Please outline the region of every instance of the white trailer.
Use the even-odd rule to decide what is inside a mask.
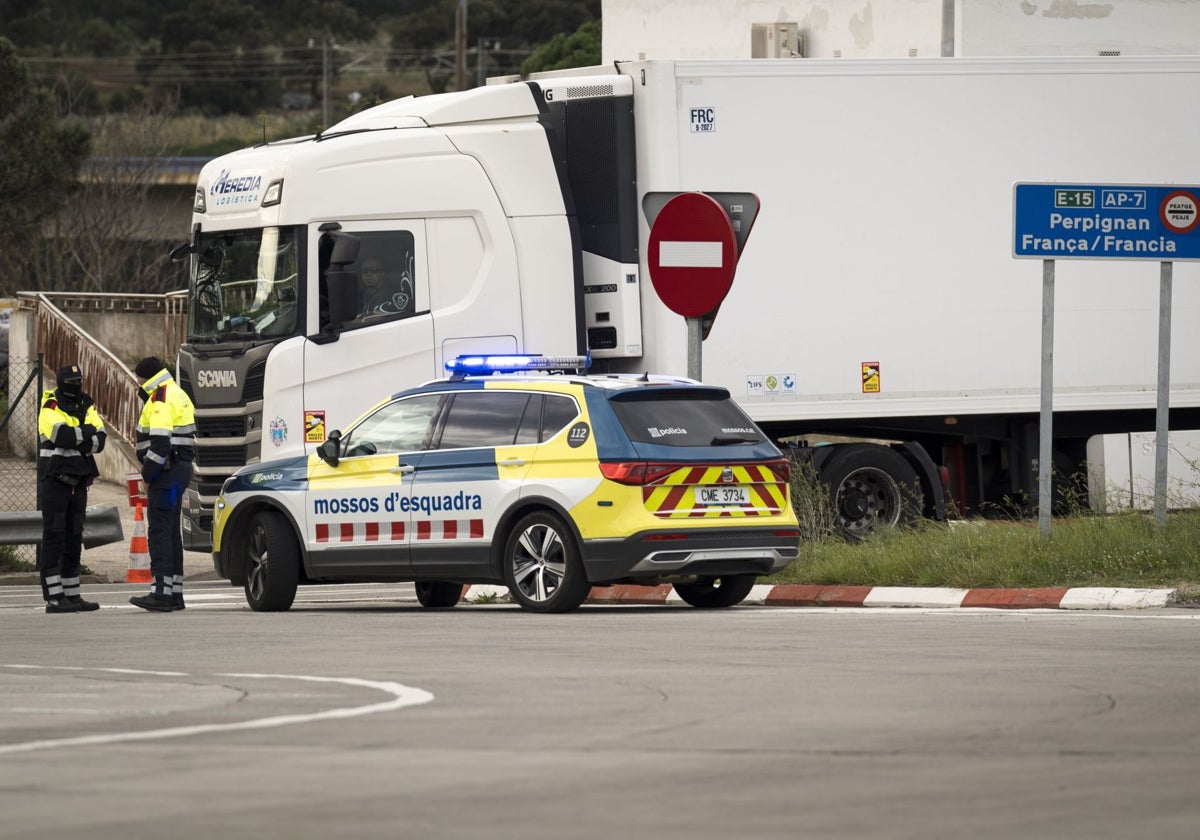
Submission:
[[[1056,0],[871,0],[867,2],[843,2],[839,0],[657,0],[603,0],[602,62],[663,59],[708,60],[758,58],[869,58],[1031,56],[1128,56],[1200,54],[1200,4],[1175,0],[1107,0],[1103,3]]]
[[[1013,182],[1200,184],[1193,139],[1200,134],[1200,59],[1118,59],[856,61],[647,61],[384,104],[351,117],[322,134],[230,154],[209,164],[199,178],[193,236],[192,329],[180,355],[180,376],[197,404],[198,480],[185,509],[189,545],[205,545],[208,508],[226,474],[262,453],[305,452],[380,396],[440,374],[444,360],[460,352],[591,352],[594,370],[687,372],[686,324],[658,301],[647,272],[649,227],[640,204],[648,192],[755,193],[762,207],[702,350],[704,380],[724,386],[776,438],[873,440],[812,449],[850,534],[914,512],[942,515],[944,477],[960,511],[977,511],[1035,499],[1042,279],[1038,263],[1012,260]],[[1089,436],[1148,431],[1154,429],[1158,269],[1153,263],[1070,262],[1058,265],[1054,393],[1056,469],[1082,473]],[[407,269],[412,304],[381,319],[355,320],[360,248],[394,257]],[[1172,429],[1200,429],[1200,332],[1181,325],[1172,338]],[[1200,278],[1194,263],[1175,267],[1174,323],[1200,324]]]

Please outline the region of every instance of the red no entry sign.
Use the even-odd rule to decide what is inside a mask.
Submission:
[[[729,291],[736,267],[738,251],[736,238],[730,218],[720,203],[703,193],[693,192],[676,195],[665,204],[652,223],[648,247],[648,267],[652,283],[661,300],[674,312],[685,317],[701,317],[716,309]]]

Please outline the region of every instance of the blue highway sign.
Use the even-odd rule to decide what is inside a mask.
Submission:
[[[1200,186],[1104,184],[1078,185],[1055,183],[1015,183],[1014,188],[1013,257],[1018,258],[1042,259],[1111,259],[1165,261],[1200,261]]]

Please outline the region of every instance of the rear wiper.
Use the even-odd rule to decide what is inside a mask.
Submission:
[[[712,439],[710,445],[714,446],[733,445],[745,443],[759,443],[759,438],[750,438],[742,436],[726,436],[718,435]]]

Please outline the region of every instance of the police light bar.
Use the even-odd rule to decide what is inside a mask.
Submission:
[[[513,373],[529,371],[575,371],[586,370],[590,364],[590,358],[586,356],[545,356],[534,354],[522,355],[461,355],[446,362],[445,366],[454,379],[469,375],[486,375],[498,373]]]

